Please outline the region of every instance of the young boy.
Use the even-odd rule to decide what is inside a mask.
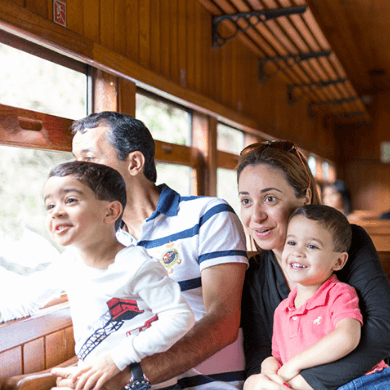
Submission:
[[[272,344],[272,356],[264,360],[260,370],[264,374],[274,372],[270,369],[276,362],[279,366],[278,375],[288,382],[304,369],[332,362],[343,357],[355,349],[359,343],[362,319],[358,304],[358,298],[354,288],[344,283],[339,282],[334,272],[342,269],[347,261],[352,235],[348,220],[342,213],[331,207],[320,205],[308,205],[297,208],[290,217],[285,245],[282,258],[285,274],[289,281],[296,284],[287,298],[281,302],[275,311]],[[381,369],[388,366],[382,361],[374,368]]]
[[[73,248],[64,252],[61,260],[42,272],[40,284],[34,283],[33,292],[29,288],[27,300],[33,300],[36,306],[42,306],[54,290],[65,290],[68,295],[71,310],[79,367],[73,375],[74,380],[78,379],[77,388],[99,388],[109,379],[132,363],[136,363],[146,356],[166,350],[185,334],[194,323],[194,317],[190,308],[181,295],[180,286],[168,276],[166,270],[158,261],[151,258],[143,248],[134,246],[126,247],[117,241],[116,234],[126,202],[126,187],[121,175],[114,169],[104,165],[75,161],[58,165],[51,171],[44,190],[44,198],[47,211],[47,228],[54,240],[61,245]],[[0,318],[3,311],[0,306]]]

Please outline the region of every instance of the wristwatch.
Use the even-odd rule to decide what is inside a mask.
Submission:
[[[125,384],[124,390],[147,390],[151,388],[151,384],[149,380],[143,372],[140,363],[133,363],[128,366],[130,367],[129,368],[131,373],[131,377],[129,382],[126,386]]]

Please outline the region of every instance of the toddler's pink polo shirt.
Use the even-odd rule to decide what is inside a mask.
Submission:
[[[281,359],[282,363],[286,362],[296,355],[314,344],[335,329],[336,323],[345,318],[355,318],[363,324],[362,316],[358,304],[358,297],[354,288],[346,284],[339,281],[334,274],[327,281],[325,281],[315,294],[300,307],[296,309],[294,305],[294,300],[297,293],[297,288],[294,288],[286,299],[282,301],[276,309],[274,315],[274,322],[272,344],[272,355]]]

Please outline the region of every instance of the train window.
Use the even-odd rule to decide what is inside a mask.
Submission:
[[[317,165],[316,158],[312,155],[311,154],[308,158],[308,164],[310,169],[313,176],[316,177],[317,173]]]
[[[189,146],[191,145],[191,116],[190,112],[168,101],[156,98],[146,94],[137,92],[136,97],[136,118],[144,122],[145,124],[151,132],[154,139],[170,143]]]
[[[185,166],[176,164],[162,163],[157,162],[156,166],[157,172],[157,184],[162,184],[163,182],[183,196],[187,196],[191,195],[191,182],[192,168]]]
[[[27,148],[3,146],[0,145],[0,196],[2,200],[0,204],[0,274],[2,283],[12,283],[20,275],[26,275],[43,269],[54,259],[62,249],[52,241],[45,227],[46,212],[43,200],[43,189],[50,169],[59,163],[73,159],[72,153],[66,152],[58,152]]]
[[[245,136],[244,132],[241,131],[221,123],[218,123],[217,128],[217,148],[218,150],[234,154],[239,155],[240,151],[244,148]]]
[[[87,78],[86,74],[25,52],[4,44],[0,43],[0,61],[1,65],[0,82],[1,87],[0,94],[0,104],[21,108],[72,119],[77,119],[86,116],[87,112]]]
[[[233,208],[236,214],[240,216],[240,203],[238,195],[237,178],[237,174],[235,170],[221,168],[217,168],[217,196],[226,200]]]
[[[323,161],[322,164],[322,178],[324,181],[328,181],[329,177],[329,163],[327,161]]]

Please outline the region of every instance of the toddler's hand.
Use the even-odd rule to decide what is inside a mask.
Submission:
[[[285,380],[285,382],[288,382],[289,381],[298,375],[299,375],[300,371],[299,369],[295,367],[292,361],[293,360],[291,360],[286,363],[278,370],[277,374]]]

